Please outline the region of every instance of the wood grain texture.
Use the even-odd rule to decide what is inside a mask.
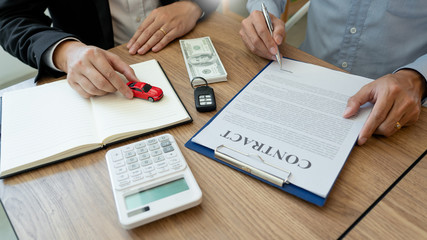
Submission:
[[[379,204],[375,206],[347,236],[348,239],[427,239],[427,156],[425,156],[384,198]]]
[[[427,110],[423,109],[420,120],[415,125],[402,129],[390,138],[373,137],[363,147],[355,146],[336,183],[324,207],[318,207],[207,158],[183,146],[215,113],[199,113],[195,110],[193,94],[178,40],[174,40],[166,49],[156,53],[151,52],[143,56],[130,56],[123,45],[110,50],[130,64],[155,58],[159,61],[194,120],[189,124],[146,136],[150,137],[167,132],[171,133],[176,139],[203,192],[203,203],[197,207],[129,231],[122,229],[118,221],[105,156],[108,149],[136,141],[130,140],[96,152],[5,179],[0,181],[0,196],[20,239],[336,239],[427,149]],[[267,64],[267,60],[255,56],[245,47],[238,33],[241,24],[232,18],[215,13],[182,38],[210,37],[228,73],[228,82],[211,84],[215,91],[218,109],[222,107]],[[328,67],[337,68],[285,44],[280,51],[287,57]]]

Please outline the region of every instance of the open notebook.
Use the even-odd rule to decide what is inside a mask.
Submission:
[[[132,65],[139,80],[161,88],[165,96],[158,102],[152,102],[136,98],[129,100],[119,93],[85,99],[70,87],[66,80],[59,81],[35,87],[5,93],[2,98],[1,150],[0,167],[0,178],[56,161],[65,159],[101,148],[108,144],[180,124],[191,122],[192,118],[185,108],[163,70],[155,59]]]

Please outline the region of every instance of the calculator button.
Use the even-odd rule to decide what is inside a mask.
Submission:
[[[131,171],[136,169],[140,167],[139,163],[133,163],[135,164],[128,165],[128,169]]]
[[[142,161],[141,162],[141,166],[145,166],[149,165],[153,163],[151,159],[147,159]]]
[[[163,148],[164,153],[166,153],[174,151],[174,150],[173,146],[167,146]]]
[[[163,173],[168,171],[170,169],[168,167],[162,167],[164,168],[159,168],[156,170],[160,173]]]
[[[175,158],[169,160],[169,164],[172,164],[170,165],[178,163],[181,161],[179,159]]]
[[[162,151],[160,150],[156,150],[151,152],[151,156],[154,156],[152,157],[157,156],[162,154]]]
[[[177,156],[176,152],[168,152],[170,153],[165,153],[165,157],[168,158],[172,158]]]
[[[138,149],[145,147],[147,145],[143,142],[140,142],[135,144],[135,148]]]
[[[141,175],[137,176],[132,177],[132,181],[135,182],[142,180],[144,177]]]
[[[140,161],[150,158],[150,154],[149,153],[145,153],[140,155],[139,156],[139,160],[142,160]]]
[[[133,177],[140,175],[142,175],[142,171],[140,170],[135,170],[133,171],[129,174]]]
[[[161,142],[161,147],[164,147],[172,145],[171,144],[171,142],[169,141],[165,141]]]
[[[171,167],[171,168],[176,170],[181,168],[183,165],[180,163],[176,163],[169,166]]]
[[[125,152],[130,151],[132,151],[134,149],[132,145],[126,145],[128,146],[124,146],[122,150]]]
[[[117,180],[120,181],[124,180],[130,177],[129,176],[128,174],[119,174],[121,175],[117,175]]]
[[[143,168],[143,172],[150,172],[155,170],[154,166],[150,165],[148,166],[147,166]]]
[[[153,138],[148,140],[147,139],[147,144],[150,145],[157,143],[157,140]]]
[[[170,138],[166,135],[165,135],[158,137],[158,140],[161,141],[165,141],[169,139]]]
[[[121,151],[115,151],[111,153],[110,154],[110,155],[112,159],[113,162],[118,161],[123,159],[123,155],[122,155]]]
[[[128,151],[130,152],[125,152],[125,157],[127,158],[135,156],[137,154],[133,151]]]
[[[124,161],[121,161],[114,163],[113,167],[114,165],[114,168],[117,168],[125,166],[125,162]]]
[[[157,144],[149,146],[149,150],[152,151],[159,149],[161,147]]]
[[[161,163],[156,163],[155,165],[156,169],[167,167],[167,163],[165,162],[159,162]]]
[[[147,151],[149,150],[145,147],[138,149],[137,152],[138,155],[145,153],[149,152]]]
[[[126,161],[127,164],[131,164],[136,162],[139,160],[135,157],[130,157],[132,158],[128,158]]]
[[[116,173],[117,175],[125,173],[127,171],[126,167],[121,167],[116,169]]]
[[[165,157],[162,155],[155,157],[153,159],[154,162],[159,162],[165,160]]]

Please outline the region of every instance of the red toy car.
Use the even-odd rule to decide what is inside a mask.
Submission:
[[[149,102],[159,101],[163,96],[163,92],[161,88],[156,87],[144,82],[139,82],[129,81],[127,84],[129,88],[133,91],[134,97],[145,99],[151,101]]]

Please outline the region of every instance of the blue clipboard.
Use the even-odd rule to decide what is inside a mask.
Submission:
[[[264,69],[270,65],[274,61],[271,61],[250,81],[218,112],[190,139],[186,142],[185,147],[186,147],[203,155],[212,159],[241,172],[257,179],[268,184],[286,192],[287,192],[304,200],[312,203],[319,206],[324,206],[326,199],[290,183],[288,184],[283,184],[281,187],[266,180],[232,165],[222,160],[215,157],[214,150],[203,146],[196,143],[192,141],[194,137],[214,120],[221,112],[224,109],[250,84]]]

